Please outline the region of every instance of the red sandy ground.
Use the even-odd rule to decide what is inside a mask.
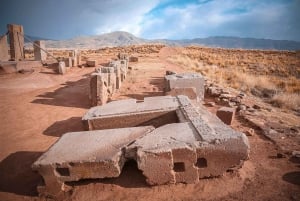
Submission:
[[[89,109],[88,91],[89,75],[95,68],[73,68],[64,76],[55,74],[50,70],[42,67],[35,69],[34,73],[4,75],[0,76],[0,117],[1,121],[0,134],[0,201],[21,200],[47,200],[38,198],[36,187],[41,181],[41,177],[30,169],[31,164],[44,152],[62,135],[67,132],[83,130],[80,117]],[[76,183],[72,193],[65,200],[173,200],[283,200],[300,200],[300,163],[294,159],[286,158],[277,158],[276,146],[265,138],[259,131],[255,129],[255,134],[249,137],[251,148],[250,158],[241,169],[235,172],[228,172],[219,178],[203,179],[197,184],[186,184],[166,185],[150,187],[145,183],[145,179],[134,163],[128,163],[119,178],[81,181]],[[163,77],[166,70],[172,70],[178,72],[184,71],[181,67],[169,63],[164,59],[175,50],[168,48],[163,48],[159,54],[153,54],[141,57],[139,62],[129,64],[132,68],[120,91],[113,96],[113,100],[128,98],[142,99],[146,96],[152,96],[163,95]],[[236,118],[232,126],[236,129],[241,130],[250,126]],[[216,108],[210,108],[211,112],[215,112]]]

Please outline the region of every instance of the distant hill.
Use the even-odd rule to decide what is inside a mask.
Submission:
[[[26,38],[28,38],[32,41],[41,40],[45,40],[45,41],[49,40],[53,40],[54,39],[49,39],[35,36],[26,36],[24,39],[25,42],[31,42]]]
[[[46,46],[49,48],[87,48],[91,49],[105,47],[125,46],[129,45],[150,43],[152,41],[140,38],[139,38],[129,33],[120,31],[116,31],[118,32],[114,32],[100,35],[92,36],[83,36],[74,38],[69,40],[53,41],[46,41]]]
[[[212,47],[232,48],[253,49],[268,49],[289,50],[299,50],[300,48],[300,42],[284,40],[259,39],[251,38],[229,37],[209,37],[207,38],[199,38],[188,40],[181,40],[177,42],[182,45],[202,45]]]
[[[198,45],[212,47],[230,48],[253,49],[266,49],[289,50],[300,50],[300,42],[284,40],[259,39],[251,38],[228,37],[220,36],[216,37],[200,38],[191,39],[175,40],[161,39],[153,40],[149,40],[137,37],[132,34],[126,32],[120,31],[99,35],[91,36],[82,36],[67,40],[50,40],[46,39],[46,48],[67,48],[90,49],[96,49],[104,47],[108,47],[123,46],[139,44],[156,43],[162,43],[168,45],[184,46],[191,45]],[[32,37],[33,40],[38,40],[38,37]]]

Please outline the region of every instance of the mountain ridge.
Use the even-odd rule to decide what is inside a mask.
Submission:
[[[87,36],[79,36],[71,39],[65,40],[46,40],[46,48],[67,48],[90,49],[96,49],[106,47],[126,46],[131,45],[137,45],[153,43],[159,43],[168,45],[173,46],[183,46],[194,45],[211,47],[226,48],[254,49],[258,49],[291,50],[300,50],[300,42],[296,41],[284,40],[260,39],[256,38],[246,38],[230,36],[213,36],[205,38],[184,39],[180,40],[159,39],[155,39],[151,40],[138,37],[130,33],[122,31],[114,31],[116,32],[107,33],[99,35]],[[37,38],[42,38],[40,37],[34,37]]]

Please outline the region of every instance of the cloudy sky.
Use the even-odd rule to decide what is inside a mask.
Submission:
[[[26,35],[36,36],[53,39],[66,39],[79,36],[100,34],[115,31],[126,31],[140,37],[151,39],[165,38],[172,39],[177,39],[216,36],[232,36],[277,39],[293,40],[300,41],[300,0],[1,0],[0,15],[0,36],[6,32],[6,24],[10,23],[23,24]]]

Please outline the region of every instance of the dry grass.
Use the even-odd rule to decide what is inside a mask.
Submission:
[[[272,98],[270,102],[274,105],[279,107],[283,107],[288,109],[292,109],[296,110],[300,108],[300,94],[298,93],[281,93],[277,94],[273,97]]]
[[[253,94],[262,98],[267,98],[270,102],[279,107],[283,107],[291,109],[299,109],[300,93],[300,79],[294,76],[299,74],[299,67],[291,69],[288,67],[300,63],[296,57],[290,52],[281,54],[281,52],[266,52],[272,56],[272,62],[277,61],[281,62],[272,64],[277,68],[272,67],[268,68],[266,66],[268,62],[256,58],[265,58],[263,51],[258,51],[252,52],[252,56],[247,55],[247,60],[245,60],[245,52],[248,54],[247,50],[240,50],[235,52],[230,51],[231,55],[226,59],[226,57],[220,59],[218,55],[211,53],[203,52],[199,51],[195,53],[185,50],[181,54],[169,56],[168,60],[179,65],[183,66],[188,69],[202,74],[211,80],[225,86],[229,86],[244,92]],[[221,48],[216,51],[222,55]],[[288,58],[286,61],[283,61],[284,56]],[[284,65],[286,65],[286,71],[284,71]],[[288,57],[292,54],[292,58]]]

